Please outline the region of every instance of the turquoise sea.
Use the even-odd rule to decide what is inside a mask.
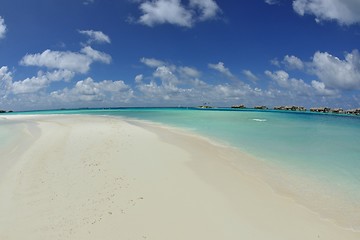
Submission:
[[[31,114],[75,114],[87,114],[117,116],[125,118],[145,120],[185,129],[218,141],[223,144],[235,147],[255,157],[266,168],[260,169],[246,169],[252,174],[257,175],[256,171],[260,171],[265,181],[279,193],[292,198],[299,203],[318,213],[323,217],[334,220],[342,226],[360,231],[360,116],[350,116],[296,112],[269,111],[220,109],[210,110],[179,108],[125,108],[120,109],[67,110],[55,111],[27,112]],[[0,125],[0,136],[4,135],[4,127]]]

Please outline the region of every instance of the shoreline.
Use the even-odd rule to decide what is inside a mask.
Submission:
[[[37,239],[41,238],[98,239],[103,236],[139,239],[146,237],[148,239],[232,239],[239,237],[252,239],[359,239],[360,233],[347,230],[321,218],[316,214],[294,202],[277,194],[264,182],[231,165],[234,158],[245,158],[246,155],[213,144],[205,139],[157,126],[143,123],[131,124],[131,120],[114,117],[79,115],[61,115],[13,116],[8,119],[26,119],[36,123],[41,132],[36,140],[19,158],[18,164],[8,171],[8,176],[0,178],[0,197],[10,197],[12,201],[2,205],[8,214],[0,217],[0,237],[7,239]]]
[[[27,120],[26,121],[9,118],[3,117],[5,118],[0,119],[0,123],[7,125],[7,129],[9,133],[5,138],[10,138],[5,141],[3,146],[0,147],[0,151],[2,155],[2,161],[0,162],[1,166],[0,173],[0,177],[12,163],[3,159],[19,159],[24,152],[31,146],[31,143],[40,137],[40,130],[37,126],[37,124],[31,121]]]
[[[179,143],[176,139],[181,135],[185,137],[190,137],[204,141],[213,146],[225,156],[223,159],[225,163],[251,178],[255,178],[263,183],[270,188],[273,192],[281,197],[291,201],[296,204],[313,213],[323,220],[330,222],[344,229],[354,232],[360,232],[360,210],[357,198],[353,199],[349,193],[343,191],[331,192],[332,199],[328,197],[329,189],[324,189],[323,183],[313,178],[309,179],[302,174],[295,173],[288,168],[275,163],[262,160],[250,153],[236,147],[227,142],[223,142],[209,136],[204,136],[189,129],[180,128],[146,120],[134,119],[128,119],[128,123],[134,123],[141,127],[152,131],[161,137],[165,142],[169,142],[176,145],[184,145],[185,141]],[[174,137],[169,137],[167,134],[157,131],[159,128],[172,133]],[[312,190],[305,192],[303,191],[299,192],[299,189],[307,186]],[[303,193],[312,195],[312,198],[302,196]],[[282,180],[290,180],[288,185]],[[347,206],[346,213],[343,208],[344,204]],[[339,196],[346,196],[339,201]],[[317,201],[309,201],[309,199],[313,200],[317,199]],[[348,216],[352,216],[351,220]],[[350,209],[349,205],[353,206]]]

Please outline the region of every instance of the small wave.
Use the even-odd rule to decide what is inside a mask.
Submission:
[[[264,119],[251,119],[254,121],[260,122],[264,122],[268,120]]]

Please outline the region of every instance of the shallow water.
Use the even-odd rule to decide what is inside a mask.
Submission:
[[[18,128],[20,127],[15,124],[4,119],[0,119],[0,150],[5,148],[6,147],[16,139],[16,132],[20,129]]]
[[[20,122],[16,121],[11,121],[1,118],[0,119],[0,179],[3,175],[12,164],[14,159],[16,159],[13,154],[15,153],[14,149],[25,149],[24,139],[27,139],[24,135],[24,127],[25,125]]]
[[[131,108],[126,109],[50,111],[40,112],[31,112],[31,114],[37,113],[88,114],[118,116],[162,123],[172,126],[184,128],[235,147],[254,156],[270,168],[266,168],[265,173],[267,182],[278,191],[292,197],[297,201],[327,218],[334,219],[343,226],[360,230],[360,117],[319,114],[270,111],[240,110],[234,111],[229,109],[215,110],[208,110],[168,108]]]

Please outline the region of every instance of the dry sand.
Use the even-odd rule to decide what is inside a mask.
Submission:
[[[7,116],[8,121],[20,120],[35,123],[37,125],[24,125],[23,146],[5,150],[0,161],[0,165],[3,169],[0,178],[0,240],[21,239],[33,240],[46,239],[116,239],[193,240],[206,239],[289,240],[332,239],[336,240],[360,239],[360,234],[339,227],[330,221],[322,220],[319,216],[294,202],[277,194],[265,183],[235,167],[230,163],[232,159],[247,157],[239,152],[215,145],[201,138],[178,131],[153,125],[100,116],[53,115],[49,116]]]

